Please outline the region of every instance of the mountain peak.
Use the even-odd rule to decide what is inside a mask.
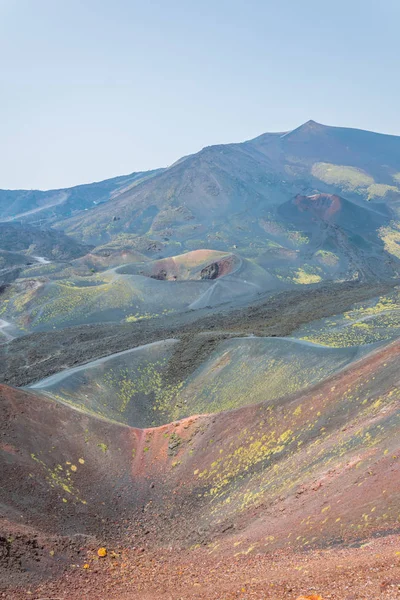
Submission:
[[[323,130],[325,126],[313,120],[309,120],[296,128],[288,132],[281,136],[282,138],[286,137],[290,137],[293,135],[301,133],[310,133]]]
[[[319,131],[325,129],[325,126],[313,120],[308,120],[308,121],[304,123],[295,129],[290,132],[291,133],[298,132],[302,132]]]

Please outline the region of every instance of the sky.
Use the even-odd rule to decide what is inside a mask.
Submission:
[[[64,187],[172,164],[176,159],[208,145],[242,141],[269,131],[287,131],[310,119],[326,124],[354,127],[400,135],[400,37],[398,33],[400,18],[399,0],[336,0],[330,3],[319,0],[17,0],[0,0],[0,189],[47,189]]]

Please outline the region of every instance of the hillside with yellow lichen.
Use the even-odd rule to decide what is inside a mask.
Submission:
[[[400,250],[400,138],[308,122],[290,132],[263,135],[248,142],[207,147],[163,169],[51,192],[0,191],[0,324],[0,597],[9,600],[262,600],[394,600],[400,597]]]

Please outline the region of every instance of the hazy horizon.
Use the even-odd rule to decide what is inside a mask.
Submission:
[[[165,4],[118,0],[112,4],[101,0],[56,5],[48,0],[28,1],[0,0],[0,46],[3,58],[0,104],[3,117],[3,133],[0,143],[0,189],[56,189],[97,181],[133,172],[168,166],[208,145],[245,141],[267,132],[290,131],[310,119],[327,125],[362,129],[399,136],[400,122],[396,100],[400,87],[397,77],[399,46],[396,28],[400,15],[400,4],[387,0],[379,6],[372,0],[350,3],[340,0],[333,6],[322,6],[317,0],[289,1],[280,6],[271,1],[222,0],[190,6],[181,0]]]
[[[5,188],[0,185],[0,189],[7,189],[10,191],[20,191],[24,189],[29,190],[48,191],[67,188],[77,187],[82,185],[96,183],[141,171],[138,169],[134,169],[123,173],[116,173],[109,176],[94,180],[82,181],[64,186],[57,186],[49,188]],[[252,138],[227,142],[221,141],[215,145],[223,145],[233,143],[240,143],[249,141],[267,133],[281,133],[282,135],[300,127],[311,121],[316,121],[313,119],[309,119],[292,129],[285,129],[278,131],[264,131]],[[189,154],[185,154],[178,157],[169,164],[167,165],[159,165],[143,170],[146,171],[167,168],[173,165],[181,159],[191,154],[195,154],[209,145],[200,148]],[[332,125],[325,123],[317,123],[326,127],[334,127],[346,129],[361,129],[359,128],[343,127],[340,125]],[[399,137],[399,135],[392,134],[384,132],[368,130],[363,129],[363,131],[367,131],[381,135],[385,135]]]

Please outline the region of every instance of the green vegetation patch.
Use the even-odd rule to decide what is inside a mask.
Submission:
[[[363,345],[392,339],[400,335],[400,293],[397,289],[393,294],[380,297],[371,302],[357,305],[351,310],[340,315],[305,326],[298,333],[299,338],[312,342],[336,348]]]
[[[306,264],[304,267],[297,270],[293,279],[295,283],[303,285],[319,283],[322,279],[322,278],[317,271],[321,271],[316,267],[312,267]]]
[[[327,184],[337,186],[348,192],[353,192],[365,195],[369,201],[376,198],[383,198],[390,193],[400,193],[400,189],[398,187],[377,182],[375,182],[374,178],[364,171],[354,167],[321,162],[314,164],[311,171],[313,176]],[[400,179],[395,179],[399,174],[392,177],[400,183]]]
[[[318,250],[315,255],[315,257],[318,261],[319,262],[325,266],[330,267],[336,267],[339,262],[339,257],[335,254],[332,252],[324,250]]]
[[[368,199],[380,198],[384,198],[387,194],[392,193],[396,193],[400,192],[399,187],[384,184],[374,183],[368,187]]]
[[[391,222],[390,226],[380,228],[379,233],[381,238],[384,243],[385,250],[400,260],[400,227],[399,223]]]
[[[366,188],[375,183],[374,179],[364,171],[354,167],[321,162],[319,163],[315,163],[312,168],[312,175],[330,185],[337,185],[346,190],[355,191],[361,188]]]

